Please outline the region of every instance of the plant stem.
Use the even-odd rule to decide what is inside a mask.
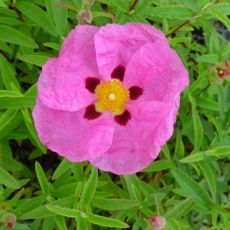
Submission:
[[[189,19],[183,22],[183,23],[176,27],[176,28],[166,35],[166,37],[172,36],[173,35],[180,29],[191,22],[192,20],[193,19],[200,16],[200,14],[201,16],[203,12],[210,8],[210,6],[214,6],[213,5],[218,3],[220,0],[216,0],[212,3],[210,3],[205,6],[202,11],[197,13],[196,15]]]
[[[168,37],[174,35],[179,29],[186,25],[190,22],[190,19],[189,19],[185,21],[181,24],[168,34],[165,36]]]
[[[134,0],[131,6],[130,7],[129,11],[130,13],[133,9],[134,11],[134,9],[138,2],[138,0]]]
[[[20,12],[13,4],[13,0],[9,0],[9,8],[15,11],[15,12],[19,18],[20,21],[24,22],[24,20]]]

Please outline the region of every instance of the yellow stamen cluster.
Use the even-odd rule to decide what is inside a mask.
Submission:
[[[125,110],[125,105],[129,98],[129,92],[126,88],[122,83],[121,81],[115,79],[107,82],[103,82],[99,85],[96,87],[95,92],[96,95],[98,100],[95,105],[96,105],[96,110],[99,112],[110,111],[117,115],[118,115],[122,114]]]

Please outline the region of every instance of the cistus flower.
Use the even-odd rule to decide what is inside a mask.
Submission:
[[[226,78],[226,77],[230,76],[230,62],[226,61],[224,64],[217,66],[216,67],[217,73],[218,71],[218,76],[222,79]]]
[[[153,230],[161,230],[165,229],[166,226],[166,222],[165,218],[159,215],[157,215],[152,217],[151,216],[150,220],[153,227]]]
[[[209,78],[211,82],[216,84],[220,84],[222,83],[224,79],[228,78],[230,75],[230,62],[226,61],[222,63],[220,63],[218,64],[210,67],[209,70]]]
[[[6,213],[3,217],[2,220],[5,226],[9,229],[13,229],[15,227],[16,223],[16,216],[14,214],[10,213]]]
[[[35,125],[40,139],[48,148],[73,162],[89,161],[100,169],[118,174],[130,174],[141,170],[149,165],[158,155],[162,145],[171,137],[179,105],[180,94],[188,84],[188,73],[175,51],[171,49],[165,36],[161,31],[150,25],[139,23],[128,23],[124,25],[110,24],[100,28],[87,25],[81,25],[72,30],[65,40],[58,57],[52,58],[43,66],[38,82],[38,93],[36,105],[33,111]]]
[[[86,9],[82,9],[84,10],[81,10],[77,16],[77,18],[79,22],[79,24],[83,25],[84,24],[91,24],[93,18],[92,15],[91,11]]]

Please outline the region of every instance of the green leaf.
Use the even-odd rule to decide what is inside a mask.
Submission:
[[[46,152],[46,148],[40,141],[37,134],[36,130],[34,126],[34,123],[32,121],[31,115],[29,111],[27,109],[23,109],[22,111],[21,109],[21,112],[23,116],[25,124],[28,130],[36,144],[43,154],[44,153]]]
[[[203,108],[209,110],[215,111],[219,111],[218,104],[218,103],[212,100],[205,98],[196,98],[196,104],[198,107]]]
[[[216,202],[216,191],[217,193],[216,179],[215,170],[212,169],[210,164],[204,162],[200,162],[199,165],[199,166],[201,169],[209,186],[213,199],[214,202]]]
[[[188,90],[191,94],[192,93],[194,92],[202,86],[203,86],[207,76],[207,71],[203,71],[205,72],[202,72],[202,74],[200,74],[198,79],[193,82],[189,87]]]
[[[179,201],[177,205],[176,205],[170,209],[168,209],[167,213],[165,215],[166,218],[176,218],[181,216],[185,214],[189,211],[190,211],[191,208],[193,204],[193,200],[190,198],[188,198],[182,201]]]
[[[174,6],[166,6],[152,7],[145,11],[147,17],[150,16],[154,18],[158,17],[163,18],[178,19],[182,20],[191,18],[193,15],[193,11],[185,7],[181,6],[177,6],[173,5]]]
[[[181,160],[182,163],[186,163],[197,162],[205,159],[205,157],[213,157],[220,158],[225,157],[229,155],[230,155],[230,147],[228,146],[222,146],[218,147],[214,147],[214,148],[199,152],[196,153],[186,157],[182,159]]]
[[[98,173],[97,168],[93,167],[92,168],[91,174],[89,178],[85,184],[83,190],[80,201],[80,206],[83,207],[87,207],[91,202],[94,196],[96,189],[98,181]]]
[[[200,118],[196,109],[196,104],[195,99],[191,96],[189,96],[190,102],[191,100],[192,108],[192,117],[194,129],[194,134],[195,138],[194,143],[194,152],[198,151],[202,145],[203,143],[203,127]]]
[[[20,90],[20,86],[15,76],[15,71],[12,66],[2,54],[0,54],[0,68],[2,79],[7,90],[12,90],[12,83],[15,86]]]
[[[185,6],[191,9],[195,12],[197,12],[199,9],[199,3],[198,5],[199,0],[179,0],[180,3]]]
[[[19,11],[20,11],[34,22],[38,25],[45,29],[46,31],[52,35],[56,36],[56,34],[54,26],[50,21],[48,16],[46,12],[45,12],[39,7],[33,3],[31,2],[17,1],[16,6]]]
[[[179,158],[184,157],[185,150],[184,149],[184,144],[183,144],[181,131],[178,129],[177,128],[176,136],[176,140],[174,152],[175,158]]]
[[[47,210],[49,210],[49,211],[59,215],[65,216],[71,218],[76,218],[82,215],[82,213],[78,210],[67,208],[55,205],[51,205],[49,204],[47,205],[46,206]]]
[[[230,15],[230,3],[220,3],[218,4],[214,4],[213,7],[212,5],[208,11],[211,12],[216,11],[220,12],[225,15]]]
[[[50,56],[41,55],[37,54],[28,54],[26,55],[18,55],[17,58],[18,59],[24,62],[38,66],[40,66],[40,67],[45,64],[50,57]]]
[[[45,45],[43,46],[49,47],[47,48],[51,48],[58,51],[61,49],[61,45],[57,43],[47,42],[43,44]]]
[[[208,151],[203,151],[204,154],[208,156],[221,157],[230,155],[230,146],[219,146],[221,147],[217,147],[207,150]]]
[[[35,103],[35,97],[27,96],[20,96],[22,97],[6,98],[0,98],[0,109],[7,108],[19,109],[22,108],[30,108],[34,107]]]
[[[55,221],[57,225],[58,229],[63,230],[68,230],[66,225],[65,218],[62,216],[56,216],[55,219]]]
[[[230,21],[228,17],[224,14],[217,10],[212,10],[212,13],[214,17],[215,17],[220,21],[226,26],[229,31],[230,29]]]
[[[205,156],[204,155],[202,152],[198,152],[200,153],[192,154],[180,160],[180,162],[184,163],[188,163],[197,162],[203,160]]]
[[[127,11],[128,13],[129,9],[128,1],[118,0],[115,1],[111,0],[98,0],[99,2],[110,5],[111,6],[113,6],[117,9],[121,10],[121,11],[126,13]]]
[[[4,169],[11,171],[21,171],[23,169],[23,165],[22,164],[11,157],[5,154],[3,154],[2,159],[2,165]]]
[[[172,172],[173,175],[176,180],[181,187],[189,194],[191,194],[191,195],[197,203],[207,209],[209,209],[211,206],[211,202],[210,197],[209,197],[207,192],[195,181],[189,176],[179,169],[174,169]]]
[[[0,41],[1,41],[5,42],[19,45],[23,47],[36,48],[38,48],[38,46],[34,41],[34,40],[21,32],[17,30],[10,27],[4,25],[0,25]]]
[[[20,187],[20,186],[17,180],[12,176],[5,170],[1,167],[0,168],[0,184],[6,185],[5,186],[10,188],[19,189]]]
[[[220,117],[224,122],[225,118],[225,112],[226,106],[224,96],[224,89],[221,85],[217,85],[217,90],[218,102],[218,106],[220,114]]]
[[[95,224],[101,226],[107,227],[120,228],[128,228],[129,226],[129,225],[119,220],[111,218],[98,215],[92,214],[88,214],[90,213],[86,214],[86,217],[85,217],[87,221],[93,224]]]
[[[14,91],[8,90],[0,90],[0,98],[9,97],[11,98],[20,97],[23,95],[19,93]]]
[[[46,198],[44,197],[46,196],[40,195],[42,196],[37,196],[32,198],[26,199],[21,199],[21,202],[23,203],[19,203],[15,209],[14,208],[15,213],[17,216],[21,216],[21,215],[29,212],[36,208],[41,206],[44,202]]]
[[[16,127],[20,121],[20,119],[18,119],[18,123],[16,120],[18,115],[18,110],[16,109],[9,109],[1,115],[0,120],[0,138],[2,138],[8,134],[12,131],[12,129],[16,128]]]
[[[47,179],[45,174],[41,166],[37,161],[35,164],[35,169],[36,173],[41,189],[43,193],[43,194],[47,196],[49,193],[49,187]]]
[[[141,204],[139,202],[135,200],[121,199],[112,199],[98,198],[94,198],[92,202],[92,205],[100,209],[107,210],[117,210],[130,209],[136,207],[137,207]]]
[[[55,180],[59,178],[61,176],[71,167],[72,163],[67,160],[68,159],[63,159],[61,163],[59,165],[54,172],[53,177],[52,175],[53,180]]]
[[[127,3],[129,2],[121,0],[112,1],[114,0],[109,0],[110,3],[119,9],[124,12],[128,12],[129,8],[128,4]]]
[[[149,166],[145,169],[144,168],[143,172],[155,172],[164,170],[173,168],[174,166],[173,162],[170,160],[159,160],[155,161]]]
[[[67,8],[65,7],[61,7],[57,4],[64,2],[61,0],[46,0],[46,5],[50,20],[55,22],[56,28],[56,32],[60,35],[58,36],[63,36],[65,32],[67,25]]]
[[[27,96],[31,96],[35,98],[37,95],[37,84],[36,83],[30,87],[25,93],[24,95]]]
[[[10,25],[14,26],[12,25],[19,25],[22,23],[17,19],[9,17],[4,17],[0,16],[0,24]]]
[[[40,207],[39,207],[29,211],[29,212],[24,213],[19,219],[24,220],[33,219],[37,219],[51,217],[56,215],[55,213],[48,210],[47,210],[46,206],[42,206]]]
[[[199,56],[196,60],[198,61],[196,62],[201,62],[213,64],[217,64],[219,62],[219,58],[218,55],[214,54],[206,54],[208,55],[203,55]]]

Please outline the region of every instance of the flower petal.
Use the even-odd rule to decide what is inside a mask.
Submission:
[[[141,170],[148,166],[158,155],[161,147],[170,137],[173,131],[173,126],[176,119],[176,112],[178,108],[178,97],[174,99],[177,101],[170,104],[155,101],[147,102],[140,102],[136,101],[127,108],[131,114],[131,118],[126,126],[117,125],[115,129],[112,146],[105,153],[96,158],[90,159],[90,162],[103,170],[112,172],[116,174],[131,174]]]
[[[145,24],[141,23],[128,23],[123,25],[111,24],[107,24],[106,26],[102,27],[98,31],[95,36],[95,40],[96,54],[99,70],[104,79],[107,80],[111,77],[112,72],[117,66],[122,65],[125,67],[128,63],[133,54],[146,43],[159,41],[163,44],[168,45],[168,42],[164,35],[161,31],[150,25]]]
[[[114,128],[113,126],[114,122],[112,117],[108,116],[108,114],[102,114],[99,118],[90,121],[84,118],[84,110],[80,110],[76,112],[70,112],[55,110],[49,108],[42,104],[42,102],[38,99],[35,107],[33,111],[33,117],[35,122],[35,126],[39,137],[43,144],[44,144],[50,149],[65,157],[71,161],[77,162],[87,160],[98,155],[103,153],[108,150],[112,142]]]
[[[143,90],[143,95],[137,100],[150,101],[148,100],[168,101],[172,100],[175,96],[175,95],[180,93],[189,83],[188,72],[183,65],[176,52],[169,47],[165,46],[160,43],[156,42],[147,44],[142,47],[134,54],[127,67],[125,76],[124,83],[128,88],[133,86],[133,85],[141,87]]]
[[[98,29],[97,27],[89,26],[78,26],[73,30],[71,31],[65,40],[58,58],[52,58],[44,65],[38,81],[38,95],[44,105],[54,109],[69,111],[76,111],[81,109],[94,102],[96,97],[86,89],[85,83],[85,79],[89,77],[97,77],[99,76],[97,64],[95,58],[96,57],[94,43],[94,36]]]

